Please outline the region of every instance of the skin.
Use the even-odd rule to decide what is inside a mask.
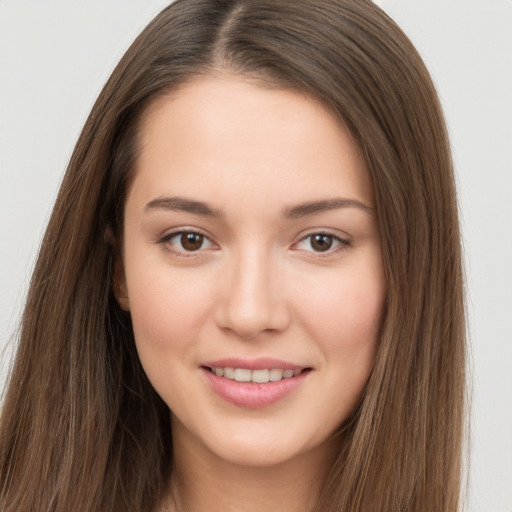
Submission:
[[[312,510],[334,448],[333,432],[350,415],[364,388],[373,363],[378,342],[386,287],[370,176],[358,148],[340,121],[316,100],[291,91],[265,88],[233,75],[197,78],[168,96],[158,99],[147,113],[140,129],[141,151],[126,201],[123,252],[116,283],[119,304],[131,312],[138,353],[151,383],[171,409],[177,485],[183,508],[190,511]],[[252,360],[261,357],[271,357],[311,369],[297,388],[278,402],[262,408],[240,407],[216,395],[205,376],[204,362],[230,357]],[[207,204],[218,216],[184,210],[161,199],[179,197]],[[349,200],[319,211],[289,213],[296,205],[340,198]],[[193,232],[205,236],[196,251],[184,249],[181,232]],[[314,234],[323,234],[324,250],[312,243]]]

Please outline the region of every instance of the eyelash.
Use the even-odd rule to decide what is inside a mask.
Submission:
[[[163,246],[165,250],[171,253],[176,256],[181,257],[193,257],[204,251],[202,247],[203,243],[206,242],[212,246],[216,245],[211,239],[202,233],[194,230],[182,230],[178,231],[172,232],[164,236],[158,240],[158,243]],[[174,245],[171,242],[173,238],[182,237],[185,235],[190,235],[194,236],[202,237],[201,247],[196,250],[176,249]]]
[[[332,233],[319,231],[311,233],[303,237],[296,243],[292,246],[296,251],[301,249],[296,249],[299,245],[303,243],[307,243],[312,248],[313,237],[326,237],[330,239],[331,245],[324,251],[314,251],[316,250],[306,251],[312,253],[320,257],[327,257],[344,250],[350,246],[350,242]]]
[[[181,230],[167,234],[158,240],[158,243],[163,246],[165,250],[179,257],[195,257],[205,250],[202,246],[205,241],[209,245],[208,249],[217,245],[208,237],[200,232],[192,230]],[[320,257],[326,257],[344,250],[351,245],[349,241],[331,233],[319,231],[311,233],[303,237],[297,242],[292,245],[292,250],[298,250],[299,245],[305,243],[309,240],[309,245],[312,249],[306,251],[314,254]],[[201,246],[196,250],[178,249],[171,243],[172,239],[179,237],[183,237],[183,235],[195,236],[202,237]],[[312,246],[312,240],[314,236],[319,237],[326,237],[330,239],[331,245],[324,251],[315,251]],[[179,243],[184,242],[181,239]],[[332,246],[334,243],[334,249]]]

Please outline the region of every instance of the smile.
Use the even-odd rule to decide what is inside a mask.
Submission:
[[[257,369],[253,370],[244,368],[218,367],[212,367],[208,369],[217,376],[233,380],[239,382],[250,382],[262,384],[270,382],[276,382],[285,379],[291,378],[300,374],[304,370],[298,369],[280,369],[276,368],[268,369]]]
[[[217,396],[237,407],[260,409],[281,401],[297,392],[303,385],[313,371],[312,367],[301,366],[287,362],[269,358],[263,358],[255,360],[244,360],[232,358],[205,363],[200,367],[208,385]]]

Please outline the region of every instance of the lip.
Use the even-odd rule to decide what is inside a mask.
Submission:
[[[227,402],[239,407],[254,409],[260,409],[276,403],[286,398],[300,387],[310,373],[310,368],[270,358],[262,358],[253,360],[227,359],[206,362],[199,368],[212,389],[218,396]],[[275,368],[292,370],[299,369],[306,370],[293,377],[263,384],[251,382],[240,382],[215,375],[208,369],[212,367],[219,367],[242,368],[254,370]]]

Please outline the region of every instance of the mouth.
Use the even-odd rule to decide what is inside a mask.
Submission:
[[[281,369],[282,368],[255,369],[226,367],[217,366],[213,367],[205,366],[204,368],[219,377],[222,377],[239,382],[250,382],[260,384],[265,384],[271,382],[276,382],[296,377],[303,373],[311,370],[311,368]]]
[[[259,409],[272,405],[296,394],[305,384],[313,368],[300,366],[272,359],[264,359],[249,361],[244,361],[236,359],[227,359],[205,363],[200,367],[210,387],[217,396],[235,406],[244,408]]]

